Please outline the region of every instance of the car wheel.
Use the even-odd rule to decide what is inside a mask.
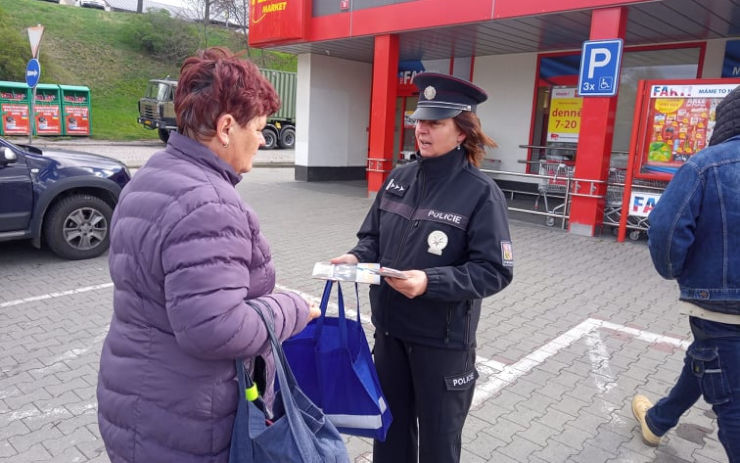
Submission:
[[[56,203],[47,214],[44,227],[44,234],[47,245],[54,253],[63,258],[75,260],[95,257],[100,255],[108,249],[109,243],[109,230],[112,213],[112,208],[104,201],[97,197],[85,194],[68,196]]]
[[[288,149],[293,149],[295,144],[295,127],[286,127],[281,131],[280,136],[279,144],[281,148]]]
[[[168,141],[170,133],[170,130],[166,129],[158,129],[158,133],[160,140],[166,144]]]
[[[277,144],[278,140],[278,135],[276,131],[270,127],[266,127],[262,132],[263,136],[265,140],[265,145],[262,146],[262,149],[270,150],[275,148]]]

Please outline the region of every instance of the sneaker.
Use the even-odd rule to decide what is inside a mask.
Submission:
[[[654,446],[658,446],[662,437],[656,435],[651,431],[646,422],[646,413],[653,405],[647,397],[643,395],[638,394],[634,396],[632,403],[632,411],[634,416],[639,423],[641,428],[641,433],[643,440],[647,445]]]

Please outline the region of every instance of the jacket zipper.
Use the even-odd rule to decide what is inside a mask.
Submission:
[[[410,229],[416,226],[415,224],[418,220],[414,221],[413,218],[425,194],[425,181],[423,172],[420,166],[418,174],[419,180],[421,184],[421,193],[418,197],[407,226],[406,226],[399,242],[399,246],[395,257],[391,266],[396,267],[402,251],[404,247],[407,236]],[[384,313],[384,325],[386,328],[386,335],[388,332],[387,328],[388,326],[388,310],[389,304],[388,304],[391,292],[387,292],[386,303],[385,305],[386,309]]]
[[[472,314],[472,303],[469,299],[466,302],[467,310],[466,308],[464,335],[464,342],[466,347],[470,344],[470,333]]]

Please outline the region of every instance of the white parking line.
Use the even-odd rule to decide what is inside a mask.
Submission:
[[[476,389],[472,407],[477,407],[503,388],[513,383],[520,377],[527,373],[550,357],[597,329],[604,328],[621,332],[632,336],[648,343],[664,343],[685,349],[690,345],[689,341],[657,334],[601,320],[589,318],[585,320],[578,325],[529,354],[514,364],[505,366],[502,371],[491,376],[487,381],[479,383]],[[597,346],[598,342],[591,338],[592,346]],[[596,360],[601,355],[597,353],[591,360]]]
[[[97,285],[79,288],[72,290],[50,293],[38,296],[35,296],[23,299],[13,300],[1,303],[0,304],[0,308],[3,308],[18,305],[26,303],[72,295],[112,287],[113,282]]]

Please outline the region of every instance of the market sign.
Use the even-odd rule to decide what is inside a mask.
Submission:
[[[721,77],[733,77],[735,78],[740,77],[740,40],[727,40],[726,45]]]
[[[629,216],[648,217],[657,204],[661,196],[659,193],[649,193],[632,191],[630,195],[630,199]]]
[[[249,45],[266,44],[276,44],[304,39],[308,20],[309,8],[303,0],[250,0],[250,10]]]
[[[577,143],[580,128],[581,114],[583,99],[576,95],[576,88],[562,88],[554,87],[551,93],[547,139],[548,142],[556,142]]]

